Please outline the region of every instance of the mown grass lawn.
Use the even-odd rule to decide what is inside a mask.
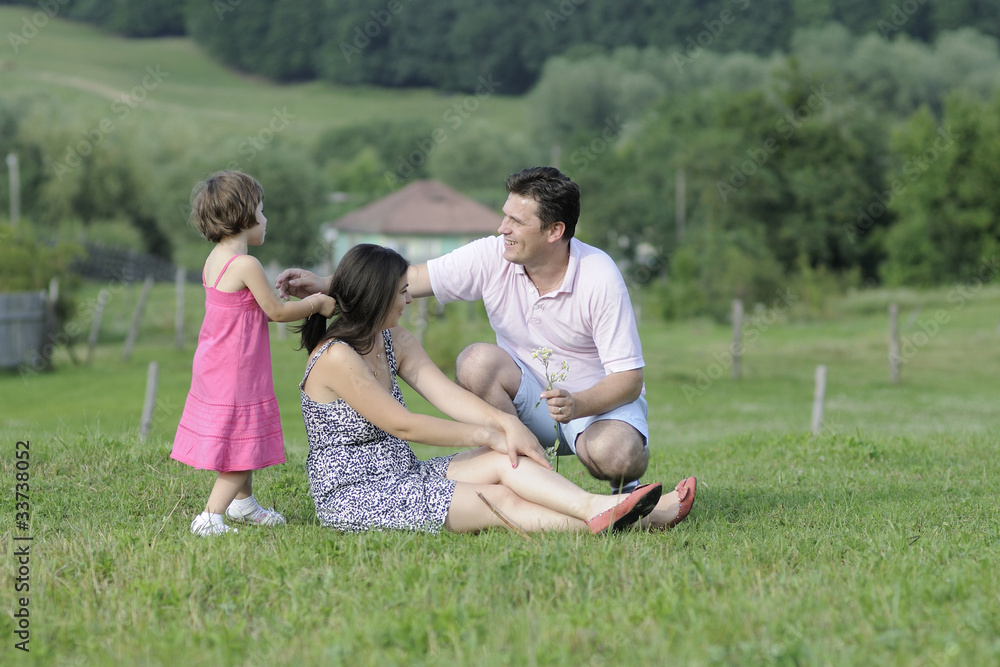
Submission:
[[[997,321],[1000,290],[982,287],[960,304],[949,289],[926,292],[866,292],[836,302],[824,316],[760,318],[754,342],[747,344],[739,382],[724,371],[730,328],[703,320],[663,324],[647,306],[642,325],[653,438],[649,478],[671,483],[697,473],[700,493],[691,518],[672,532],[610,536],[545,535],[526,541],[502,530],[479,535],[337,534],[316,524],[304,469],[306,446],[295,390],[305,358],[291,340],[272,335],[275,377],[286,432],[288,463],[254,475],[259,498],[285,512],[290,524],[282,529],[247,529],[219,541],[193,538],[187,524],[204,502],[212,477],[167,459],[186,390],[200,301],[189,297],[189,343],[180,352],[172,347],[172,287],[156,287],[133,359],[120,358],[135,293],[122,290],[109,304],[98,354],[92,366],[74,365],[62,354],[53,374],[0,376],[4,525],[0,628],[2,663],[32,657],[37,664],[322,664],[479,665],[681,664],[986,665],[1000,660],[1000,510],[1000,430]],[[15,650],[16,581],[14,504],[16,440],[31,442],[30,655]],[[950,317],[907,358],[898,386],[887,380],[885,304],[900,302],[904,340],[941,310]],[[427,335],[446,351],[486,332],[465,309],[449,309],[446,321],[433,321]],[[159,403],[152,433],[144,443],[136,436],[148,361],[160,362]],[[809,434],[815,364],[828,365],[826,420],[820,436]],[[601,489],[572,458],[561,461],[560,470],[584,486]],[[412,409],[428,409],[409,392]],[[440,452],[418,446],[422,458]]]

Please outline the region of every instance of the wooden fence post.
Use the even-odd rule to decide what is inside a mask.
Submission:
[[[59,325],[56,305],[59,298],[59,282],[57,277],[53,277],[50,281],[45,301],[44,331],[42,352],[40,367],[48,370],[52,365],[52,359],[59,339],[58,334]]]
[[[139,327],[146,302],[153,285],[153,276],[148,276],[145,281],[135,309],[129,333],[127,337],[123,354],[123,359],[127,361],[130,357],[137,339]]]
[[[889,305],[889,356],[890,376],[891,382],[895,384],[899,382],[900,350],[898,315],[898,304],[893,303]]]
[[[110,299],[110,291],[105,288],[100,291],[98,298],[88,339],[88,348],[86,360],[88,364],[92,361],[94,349],[97,343],[104,310]]]
[[[184,341],[185,298],[185,290],[186,272],[183,267],[177,267],[175,275],[176,309],[175,314],[175,345],[178,350],[183,349]]]
[[[6,161],[9,171],[10,203],[10,216],[11,226],[15,228],[18,226],[20,210],[20,189],[19,166],[18,158],[16,154],[12,152],[6,156]]]
[[[815,380],[814,399],[812,413],[812,421],[811,426],[813,435],[819,435],[823,420],[824,406],[826,387],[826,365],[817,365],[815,373]]]
[[[742,344],[741,340],[742,334],[743,305],[741,300],[737,299],[732,302],[733,339],[731,352],[733,357],[732,370],[732,376],[734,380],[739,380],[741,373]]]
[[[427,298],[418,299],[416,311],[416,321],[414,325],[413,332],[418,341],[422,343],[428,324],[428,309]]]
[[[677,169],[675,180],[675,205],[676,227],[676,239],[678,244],[683,243],[686,231],[686,189],[685,168],[682,166]]]
[[[140,442],[145,440],[148,435],[151,428],[156,400],[158,380],[158,363],[155,361],[151,361],[148,368],[144,405],[141,418],[139,430],[139,438]]]

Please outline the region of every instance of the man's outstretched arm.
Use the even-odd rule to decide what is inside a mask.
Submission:
[[[307,270],[296,268],[291,268],[283,271],[276,280],[275,287],[282,298],[287,300],[291,296],[303,298],[318,292],[325,293],[329,292],[331,276],[325,276],[321,277]],[[410,295],[415,298],[433,295],[426,264],[410,265],[407,275]]]
[[[276,280],[275,287],[282,298],[287,300],[291,295],[301,299],[318,292],[325,294],[329,291],[331,276],[319,277],[307,270],[296,268],[291,268],[283,271]]]
[[[408,289],[411,296],[415,298],[431,296],[432,292],[428,269],[426,264],[421,264],[417,265],[410,265],[407,274],[407,278],[409,285]]]

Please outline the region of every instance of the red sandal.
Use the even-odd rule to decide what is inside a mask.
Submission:
[[[611,530],[616,532],[623,530],[652,511],[655,507],[662,493],[662,484],[656,483],[641,486],[624,498],[620,503],[590,519],[587,523],[592,534],[599,534]]]
[[[665,525],[665,528],[671,528],[675,526],[685,519],[692,509],[695,497],[696,485],[696,477],[692,476],[679,482],[675,488],[678,494],[679,508],[677,516],[670,522]]]

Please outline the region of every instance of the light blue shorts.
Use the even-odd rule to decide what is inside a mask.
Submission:
[[[607,420],[618,420],[629,424],[642,434],[647,448],[649,435],[647,422],[648,408],[645,398],[641,396],[635,401],[602,414],[575,419],[566,424],[560,424],[551,418],[547,404],[543,401],[539,402],[539,396],[546,389],[519,359],[514,359],[521,371],[521,380],[514,402],[519,418],[539,440],[544,449],[553,446],[557,431],[560,443],[558,455],[576,455],[576,439],[584,430],[596,421]]]

